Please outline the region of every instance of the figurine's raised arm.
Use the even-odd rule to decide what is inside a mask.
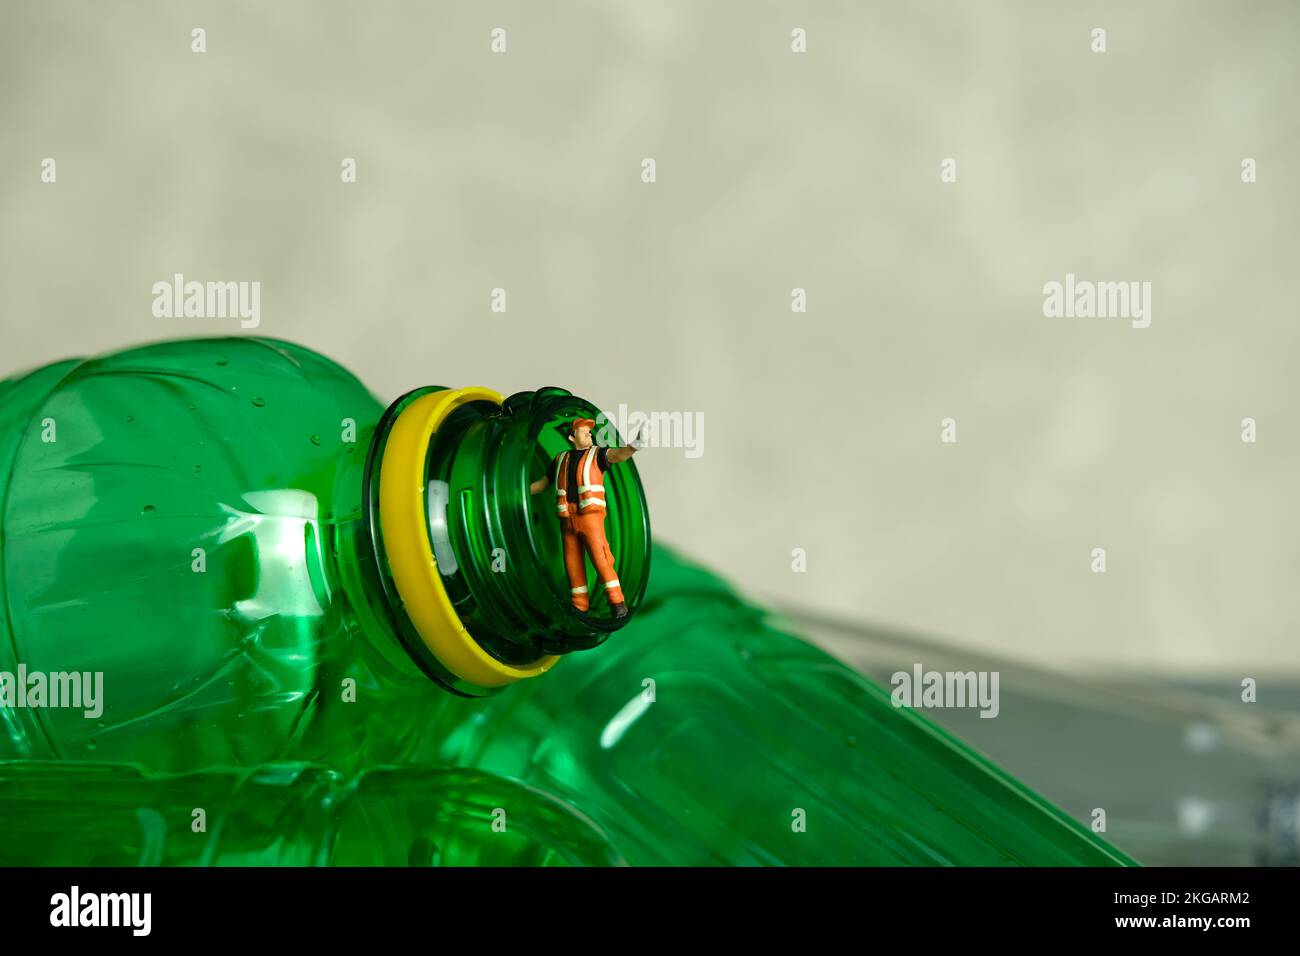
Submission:
[[[617,448],[612,448],[607,451],[607,460],[609,464],[615,464],[630,459],[632,456],[643,444],[639,428],[632,436],[627,445]]]

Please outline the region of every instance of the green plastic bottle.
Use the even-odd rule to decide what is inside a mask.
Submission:
[[[94,707],[8,705],[2,708],[0,817],[12,824],[7,862],[52,862],[38,833],[53,820],[74,828],[85,797],[139,809],[176,844],[140,857],[161,862],[539,862],[663,864],[1125,864],[1133,862],[918,714],[892,705],[887,691],[782,629],[714,576],[651,544],[646,497],[632,461],[610,466],[606,528],[630,615],[616,619],[598,596],[586,614],[572,608],[552,499],[527,490],[566,444],[563,422],[600,415],[594,405],[557,387],[503,397],[486,389],[416,389],[385,409],[349,372],[314,352],[282,341],[235,338],[169,342],[49,367],[0,383],[0,674],[65,675],[103,678]],[[221,807],[233,779],[255,779],[287,807],[320,790],[323,773],[333,802],[365,785],[393,806],[443,790],[483,832],[451,840],[434,822],[365,836],[304,813],[276,851],[265,850],[267,818]],[[585,825],[589,838],[494,843],[500,820],[543,821],[558,807]],[[213,792],[211,811],[224,819],[220,842],[187,840],[196,787]],[[41,797],[24,802],[16,783],[29,775]],[[472,780],[492,790],[476,803]]]

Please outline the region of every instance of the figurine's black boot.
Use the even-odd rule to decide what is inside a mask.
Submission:
[[[618,603],[611,604],[612,618],[619,619],[626,617],[629,613],[624,601]]]

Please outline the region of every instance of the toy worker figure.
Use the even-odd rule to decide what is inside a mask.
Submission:
[[[545,490],[554,481],[556,492],[556,510],[561,523],[565,565],[571,588],[571,602],[578,611],[586,612],[590,607],[584,551],[589,555],[609,598],[613,618],[623,618],[628,613],[604,530],[606,503],[603,476],[610,466],[629,459],[641,445],[635,434],[627,446],[612,449],[594,446],[591,433],[596,423],[593,419],[581,418],[571,421],[568,438],[575,448],[557,455],[552,463],[550,476],[545,476],[530,484],[530,492],[535,494]]]

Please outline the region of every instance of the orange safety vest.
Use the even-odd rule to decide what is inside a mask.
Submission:
[[[557,515],[567,517],[570,513],[567,491],[568,469],[568,456],[572,454],[582,454],[577,469],[579,483],[578,492],[578,513],[583,514],[606,514],[605,489],[603,483],[603,475],[597,461],[598,448],[594,445],[585,451],[565,451],[556,458],[554,482],[557,494]]]

